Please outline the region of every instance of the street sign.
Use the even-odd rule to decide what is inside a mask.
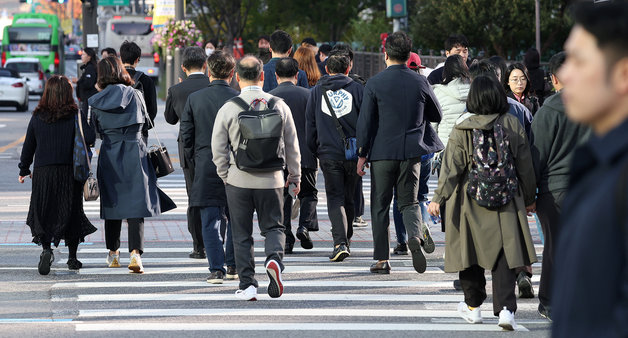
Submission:
[[[99,47],[98,40],[98,34],[87,34],[86,39],[86,44],[88,48],[97,48]]]
[[[130,2],[130,0],[99,0],[98,3],[99,6],[129,6]]]
[[[175,0],[155,0],[153,19],[153,24],[155,28],[164,26],[170,19],[174,19],[175,15]]]
[[[406,17],[407,15],[407,4],[406,0],[386,0],[386,11],[387,17],[397,18]]]

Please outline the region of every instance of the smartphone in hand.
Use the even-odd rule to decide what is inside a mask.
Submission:
[[[288,191],[290,195],[293,199],[297,196],[296,195],[294,191],[294,188],[295,190],[297,186],[296,183],[290,183],[288,187]]]

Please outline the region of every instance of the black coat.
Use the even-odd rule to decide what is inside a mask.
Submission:
[[[280,84],[268,93],[281,98],[282,98],[290,108],[297,132],[298,141],[301,154],[301,167],[313,169],[317,169],[318,165],[316,159],[307,146],[306,137],[306,120],[305,115],[307,104],[310,94],[310,90],[295,85],[290,82],[285,82]]]
[[[435,133],[431,133],[432,139],[425,140],[426,127],[431,122],[440,122],[442,118],[441,108],[431,87],[423,76],[411,70],[404,65],[392,65],[369,80],[366,85],[358,119],[357,138],[357,144],[360,156],[364,157],[368,156],[369,160],[405,160],[421,156],[435,151],[442,146]]]
[[[226,197],[224,183],[217,173],[215,165],[212,160],[213,155],[211,148],[212,131],[217,113],[226,101],[240,94],[230,87],[227,82],[220,80],[214,80],[208,87],[195,92],[190,95],[184,108],[180,123],[180,139],[183,144],[186,159],[190,159],[194,168],[194,177],[189,197],[189,205],[193,207],[226,206]]]
[[[440,84],[443,82],[443,78],[444,66],[433,70],[429,75],[427,79],[430,85]]]
[[[78,80],[76,86],[76,95],[80,102],[80,107],[83,112],[87,115],[87,102],[90,97],[98,92],[95,87],[97,80],[97,71],[95,63],[90,62],[80,67],[83,71],[81,76]]]
[[[179,122],[187,100],[190,94],[206,87],[210,84],[209,77],[203,74],[193,74],[184,81],[173,86],[168,89],[168,93],[166,101],[166,107],[164,113],[165,120],[170,124],[174,125]],[[177,140],[178,140],[180,164],[182,168],[188,168],[188,159],[185,160],[183,146],[179,136]]]
[[[142,73],[142,75],[138,78],[142,85],[141,88],[142,89],[148,115],[153,123],[157,113],[157,95],[155,85],[152,79],[146,74]],[[131,77],[134,77],[136,70],[128,66],[126,69]],[[150,126],[147,128],[150,129]]]

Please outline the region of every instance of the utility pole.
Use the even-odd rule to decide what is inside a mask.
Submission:
[[[535,0],[535,4],[536,32],[536,48],[539,53],[539,56],[541,53],[541,42],[540,21],[540,0]]]
[[[98,48],[98,28],[97,21],[98,13],[97,15],[98,0],[81,0],[83,13],[83,33],[82,38],[83,46],[87,48]]]

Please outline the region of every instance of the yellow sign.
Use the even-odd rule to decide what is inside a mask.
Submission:
[[[167,20],[174,19],[175,15],[175,0],[155,0],[154,9],[153,21],[153,25],[155,28],[163,26],[169,21]]]

